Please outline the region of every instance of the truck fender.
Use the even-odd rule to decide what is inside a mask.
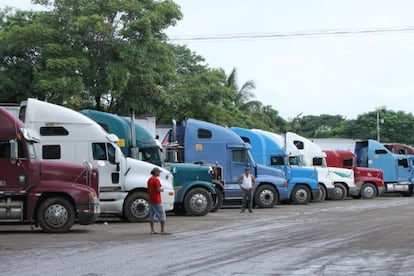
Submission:
[[[219,181],[215,180],[213,180],[213,183],[216,188],[221,191],[224,192],[225,186],[225,184]]]
[[[296,178],[292,178],[289,182],[289,184],[295,184],[293,185],[301,184],[309,186],[310,189],[315,190],[319,190],[319,186],[317,181],[309,178],[299,177],[294,177]]]
[[[37,225],[37,213],[39,206],[42,202],[48,198],[53,197],[59,197],[64,198],[70,202],[75,210],[76,211],[76,206],[75,202],[73,198],[70,194],[62,192],[45,192],[40,194],[38,193],[29,193],[28,201],[30,206],[28,206],[27,211],[27,219],[28,217],[30,221],[36,221],[36,227]],[[79,216],[78,215],[77,212],[75,212],[75,217]]]
[[[371,183],[372,183],[377,187],[382,187],[384,186],[384,182],[381,179],[373,177],[359,177],[355,179],[355,182],[361,183],[361,185],[368,182]]]
[[[264,175],[260,175],[256,177],[256,186],[260,183],[266,183],[274,185],[275,187],[278,186],[282,186],[285,181],[286,183],[286,179],[281,177],[276,176]]]
[[[175,185],[175,187],[181,187],[178,189],[176,189],[176,199],[175,197],[176,202],[183,202],[184,198],[188,191],[194,188],[199,187],[203,188],[210,192],[213,196],[216,193],[215,188],[213,183],[204,181],[194,181],[189,183],[185,183],[182,185]]]

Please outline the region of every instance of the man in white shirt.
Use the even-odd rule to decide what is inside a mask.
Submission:
[[[247,206],[250,213],[252,213],[253,200],[252,197],[253,195],[253,191],[255,187],[255,180],[254,175],[250,174],[250,170],[249,168],[245,168],[245,173],[240,176],[238,181],[240,187],[242,191],[242,201],[241,212],[242,214],[245,210],[246,206]]]

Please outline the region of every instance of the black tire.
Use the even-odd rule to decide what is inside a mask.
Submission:
[[[52,197],[47,199],[46,199],[40,203],[37,213],[37,220],[39,225],[45,232],[52,233],[64,233],[69,231],[75,222],[76,215],[74,207],[67,199],[60,197]]]
[[[212,198],[210,192],[203,188],[194,188],[189,191],[186,195],[184,199],[184,207],[187,213],[188,214],[194,216],[201,216],[205,215],[211,210],[212,204]]]
[[[361,188],[360,194],[363,199],[371,199],[377,196],[377,190],[375,185],[371,183],[365,183]]]
[[[211,206],[210,212],[215,212],[219,210],[222,206],[224,200],[224,196],[223,192],[216,187],[215,190],[216,193],[213,197],[212,208]]]
[[[256,190],[254,194],[254,204],[258,206],[260,208],[273,208],[276,204],[278,201],[278,194],[276,190],[273,186],[266,184],[262,185],[260,185]]]
[[[407,192],[402,192],[401,195],[407,197],[408,197],[412,196],[413,192],[413,189],[411,185],[410,186],[409,191]]]
[[[140,222],[144,221],[148,218],[149,214],[149,197],[147,193],[145,192],[134,192],[127,197],[124,203],[123,210],[124,217],[130,222]]]
[[[334,199],[337,200],[342,200],[346,198],[347,196],[347,191],[346,186],[340,183],[335,183],[335,194]]]
[[[177,215],[185,215],[186,213],[186,211],[183,205],[183,203],[174,203],[174,207],[173,212]]]
[[[325,187],[325,186],[319,184],[320,192],[319,197],[312,200],[312,202],[319,203],[325,201],[327,196],[327,191]]]
[[[292,191],[291,197],[291,201],[296,204],[307,204],[310,202],[311,198],[311,193],[310,188],[304,185],[296,185]]]

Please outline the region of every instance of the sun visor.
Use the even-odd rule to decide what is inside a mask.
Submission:
[[[226,144],[226,147],[229,148],[234,148],[247,149],[251,149],[251,145],[247,143],[242,144],[238,143],[236,144]]]
[[[21,130],[24,137],[27,141],[31,141],[33,142],[40,143],[41,141],[40,135],[34,130],[32,129],[22,128]]]
[[[106,137],[108,140],[109,141],[115,143],[117,143],[119,140],[118,136],[114,134],[110,134],[106,135]]]

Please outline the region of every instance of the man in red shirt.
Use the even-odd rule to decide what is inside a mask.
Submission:
[[[148,180],[147,184],[149,199],[149,218],[151,231],[150,234],[158,234],[154,229],[154,222],[159,221],[161,226],[161,234],[166,235],[171,233],[166,232],[165,229],[166,214],[162,204],[161,192],[163,192],[163,188],[160,181],[158,177],[159,177],[161,170],[156,166],[151,172],[151,176]]]

